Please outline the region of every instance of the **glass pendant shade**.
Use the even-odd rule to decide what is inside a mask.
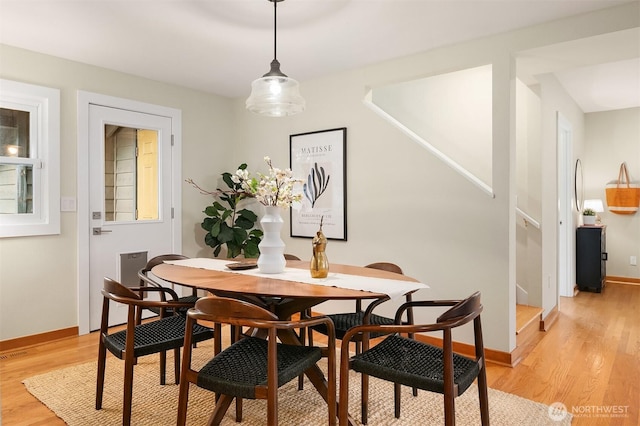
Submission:
[[[250,111],[264,116],[277,117],[292,115],[302,112],[305,108],[305,101],[300,94],[298,82],[294,79],[290,78],[280,71],[280,64],[276,58],[277,38],[276,39],[277,29],[277,3],[285,0],[268,0],[274,4],[274,58],[269,72],[252,82],[252,90],[250,95],[246,102],[246,108]]]
[[[300,94],[299,89],[299,83],[294,79],[288,77],[279,70],[279,63],[275,59],[271,65],[271,71],[263,76],[253,81],[251,94],[246,101],[246,108],[255,113],[266,116],[277,117],[292,115],[302,112],[305,108],[305,101]]]

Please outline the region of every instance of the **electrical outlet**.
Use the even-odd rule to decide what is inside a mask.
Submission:
[[[635,256],[630,256],[630,265],[635,266],[637,265],[637,257]]]

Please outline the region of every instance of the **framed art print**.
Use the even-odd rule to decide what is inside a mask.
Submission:
[[[322,230],[327,239],[347,241],[346,203],[346,127],[333,129],[290,135],[290,165],[295,177],[302,180],[302,201],[299,209],[291,208],[291,237],[313,238],[318,230],[322,219]]]

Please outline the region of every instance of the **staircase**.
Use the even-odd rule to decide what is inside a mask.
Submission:
[[[541,336],[541,328],[540,324],[542,319],[542,315],[543,309],[539,307],[517,304],[516,307],[516,350],[519,356],[522,357],[532,349],[538,341]]]

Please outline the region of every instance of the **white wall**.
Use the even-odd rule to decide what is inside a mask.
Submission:
[[[568,120],[572,127],[573,158],[570,164],[575,164],[575,159],[581,157],[584,143],[584,114],[572,98],[567,94],[554,75],[548,74],[538,77],[541,89],[542,111],[542,138],[543,142],[542,155],[542,219],[543,227],[542,238],[543,242],[542,265],[542,305],[545,317],[558,303],[558,283],[557,246],[559,217],[558,212],[558,189],[556,165],[558,161],[557,142],[557,116],[558,112]],[[572,232],[568,246],[571,253],[569,263],[571,271],[575,271],[575,233]],[[578,223],[577,211],[572,210],[574,224]]]
[[[449,158],[490,188],[492,184],[492,82],[492,66],[486,65],[479,67],[463,70],[373,89],[372,94],[372,102],[401,125],[418,135],[425,143]]]
[[[607,207],[604,188],[607,182],[617,179],[620,163],[626,162],[631,180],[640,181],[640,107],[614,111],[589,113],[585,115],[585,138],[584,169],[585,199],[600,198],[603,202],[606,211],[599,214],[603,224],[607,225],[607,250],[608,254],[607,275],[612,276],[640,279],[640,265],[632,266],[629,261],[630,255],[640,259],[640,212],[633,215],[622,215],[611,213]]]
[[[191,177],[201,180],[210,179],[226,166],[233,147],[231,140],[232,119],[229,100],[224,98],[160,83],[3,45],[0,45],[0,55],[2,59],[1,78],[61,89],[61,196],[77,197],[77,104],[77,90],[83,90],[181,109],[183,121],[183,170]],[[78,325],[77,312],[77,218],[75,212],[62,212],[61,217],[61,234],[52,236],[0,239],[0,341]],[[183,252],[193,254],[204,244],[194,234],[194,220],[200,220],[200,210],[209,202],[195,191],[183,189],[183,205],[190,206],[183,211]]]

